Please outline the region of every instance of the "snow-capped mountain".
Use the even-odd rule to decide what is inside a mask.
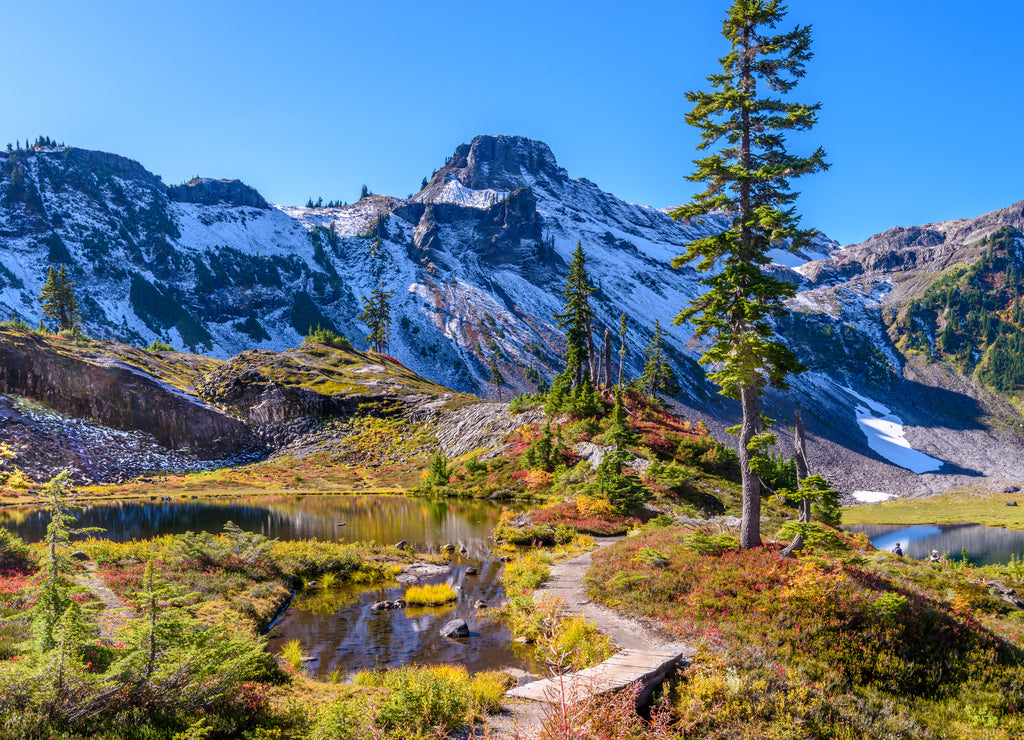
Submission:
[[[419,374],[455,389],[494,394],[487,384],[492,359],[505,377],[504,398],[553,376],[561,366],[565,343],[552,315],[562,309],[566,266],[577,243],[582,244],[593,283],[598,346],[609,329],[615,363],[620,312],[628,316],[627,375],[636,376],[656,318],[668,332],[668,352],[682,380],[687,413],[713,422],[730,414],[704,379],[690,328],[670,321],[699,291],[697,273],[669,266],[689,241],[722,228],[721,220],[679,224],[663,210],[623,202],[584,178],[571,178],[545,144],[520,137],[481,136],[459,147],[419,193],[408,199],[373,194],[342,208],[273,206],[242,182],[199,178],[171,188],[136,162],[111,154],[59,147],[10,153],[0,165],[0,319],[19,318],[34,326],[40,320],[39,292],[48,266],[65,263],[76,286],[87,334],[145,345],[157,340],[224,358],[250,348],[281,349],[298,345],[312,327],[334,328],[364,349],[367,328],[359,319],[363,298],[378,286],[393,293],[390,353]],[[986,381],[985,371],[1012,385],[1016,376],[998,364],[1018,327],[1011,317],[1016,295],[1004,289],[1024,265],[1024,206],[1020,204],[974,219],[892,230],[844,248],[822,236],[804,253],[775,249],[771,271],[799,286],[792,314],[777,326],[811,371],[795,381],[791,393],[769,397],[769,410],[784,420],[793,401],[804,404],[821,444],[811,446],[811,462],[849,490],[935,490],[982,475],[1011,479],[1024,466],[1018,409]],[[1004,323],[971,330],[973,318],[956,315],[948,290],[959,279],[957,296],[971,291],[962,281],[981,281],[985,294],[1004,296],[986,310]],[[976,358],[962,347],[981,336]],[[953,338],[961,359],[951,365]]]
[[[114,155],[74,149],[14,152],[4,165],[0,193],[0,317],[22,319],[34,326],[41,316],[37,297],[49,265],[66,263],[76,284],[87,334],[144,345],[157,340],[224,358],[249,348],[282,349],[297,345],[312,326],[332,327],[364,348],[361,298],[380,285],[393,293],[391,353],[416,372],[460,390],[486,391],[487,367],[493,357],[513,390],[532,390],[532,379],[557,373],[564,346],[552,315],[561,309],[566,264],[578,241],[583,245],[594,284],[599,343],[605,327],[617,331],[620,312],[625,312],[630,326],[629,364],[635,369],[657,317],[670,330],[670,353],[690,371],[696,393],[701,373],[685,348],[691,332],[668,322],[697,290],[697,277],[691,269],[673,270],[669,264],[688,241],[717,226],[676,224],[664,211],[622,202],[585,179],[571,179],[545,144],[518,137],[479,137],[460,147],[420,193],[409,199],[372,195],[344,208],[272,207],[254,190],[237,181],[198,179],[170,188],[137,163]],[[791,266],[804,263],[807,257],[780,252]],[[822,240],[825,254],[835,246]]]

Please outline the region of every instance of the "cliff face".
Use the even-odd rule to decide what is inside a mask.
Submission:
[[[223,205],[233,207],[247,207],[263,209],[269,209],[270,205],[256,190],[236,179],[227,180],[223,179],[196,178],[181,185],[167,187],[167,194],[171,201],[212,206]]]
[[[47,342],[27,333],[5,331],[0,337],[0,393],[24,396],[43,402],[61,414],[84,419],[115,429],[148,432],[161,445],[172,450],[188,448],[201,459],[217,459],[238,455],[256,446],[256,439],[245,424],[203,401],[141,371],[98,353],[63,352]]]

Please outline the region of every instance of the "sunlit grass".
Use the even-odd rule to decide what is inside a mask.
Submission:
[[[302,652],[299,640],[294,639],[287,642],[282,646],[280,655],[287,663],[297,670],[301,667],[302,662],[305,656]]]
[[[440,584],[430,584],[422,586],[412,586],[406,592],[404,598],[409,606],[422,606],[444,604],[457,600],[457,593],[451,585],[446,583]]]
[[[976,491],[964,490],[927,498],[901,499],[877,504],[848,507],[843,509],[843,524],[887,524],[898,525],[939,524],[967,522],[1012,529],[1024,530],[1024,493],[1007,494],[980,488]],[[1010,501],[1017,501],[1020,506],[1006,506]]]

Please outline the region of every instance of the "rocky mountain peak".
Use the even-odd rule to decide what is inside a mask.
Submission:
[[[496,136],[482,135],[474,138],[471,143],[460,145],[442,169],[437,171],[425,190],[416,199],[430,201],[450,188],[449,184],[456,180],[464,188],[474,191],[491,190],[506,193],[546,181],[558,183],[568,180],[567,172],[558,165],[553,153],[545,143],[518,136]]]
[[[167,194],[172,201],[205,205],[224,205],[236,207],[244,206],[269,210],[270,206],[258,191],[236,179],[216,179],[196,177],[184,184],[168,187]]]

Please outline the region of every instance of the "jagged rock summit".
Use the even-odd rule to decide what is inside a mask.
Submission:
[[[427,186],[414,199],[421,202],[459,202],[453,199],[458,189],[450,186],[455,180],[464,188],[480,191],[510,192],[537,184],[565,183],[569,178],[567,172],[557,164],[554,154],[545,143],[517,136],[492,136],[482,135],[474,138],[472,143],[459,145],[444,167],[436,172]]]

